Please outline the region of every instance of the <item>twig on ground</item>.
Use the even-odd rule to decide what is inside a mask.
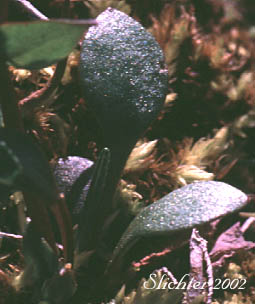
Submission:
[[[43,88],[32,93],[30,95],[19,101],[19,106],[21,110],[23,116],[25,116],[29,115],[35,107],[37,107],[43,105],[45,100],[47,100],[57,87],[62,78],[65,71],[66,64],[67,60],[67,58],[64,59],[58,62],[53,76]]]

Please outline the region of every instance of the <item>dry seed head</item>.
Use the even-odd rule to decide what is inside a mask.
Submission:
[[[208,139],[202,138],[197,141],[191,148],[190,150],[186,151],[186,156],[184,156],[184,158],[182,162],[184,164],[194,165],[199,167],[202,166],[202,167],[211,165],[213,161],[215,161],[222,152],[227,149],[228,145],[228,140],[227,142],[229,131],[227,127],[223,127],[218,131],[212,139]]]
[[[207,172],[204,170],[193,165],[180,165],[182,166],[178,166],[175,172],[176,178],[176,180],[179,186],[184,186],[191,183],[195,181],[206,181],[213,180],[215,174]]]
[[[155,147],[157,143],[157,140],[146,142],[139,140],[141,141],[138,141],[135,147],[132,151],[128,159],[124,169],[124,173],[133,173],[146,170],[154,160]]]

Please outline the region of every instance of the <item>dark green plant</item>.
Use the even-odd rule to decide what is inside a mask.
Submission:
[[[124,260],[123,256],[139,239],[154,236],[164,236],[177,238],[177,234],[205,224],[229,213],[229,209],[232,212],[241,208],[248,202],[248,197],[241,191],[225,183],[212,181],[205,181],[193,183],[176,190],[149,206],[143,209],[132,222],[120,240],[114,252],[110,267],[114,267],[114,264],[118,264],[117,260]]]

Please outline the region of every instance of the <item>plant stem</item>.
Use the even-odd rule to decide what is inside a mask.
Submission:
[[[0,238],[6,238],[17,239],[21,239],[24,237],[21,235],[12,234],[10,233],[0,232]]]
[[[17,8],[23,11],[28,14],[30,19],[37,19],[44,20],[48,20],[48,18],[32,5],[29,1],[25,0],[9,0],[17,6]]]

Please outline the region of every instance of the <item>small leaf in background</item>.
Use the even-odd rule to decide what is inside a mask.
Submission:
[[[211,221],[217,218],[237,210],[244,206],[248,200],[247,196],[242,191],[223,182],[209,181],[203,181],[190,184],[174,191],[142,210],[131,223],[119,242],[113,254],[112,264],[117,259],[121,257],[141,238],[155,236],[173,235],[177,233]]]
[[[85,201],[89,186],[89,181],[91,177],[93,169],[93,162],[85,158],[74,156],[69,156],[66,158],[59,158],[52,166],[59,191],[65,194],[66,202],[73,216],[73,223],[77,223],[80,212]]]
[[[33,69],[39,69],[51,65],[64,58],[69,54],[78,42],[85,30],[91,25],[95,25],[95,21],[91,20],[82,20],[78,21],[74,20],[53,20],[49,21],[40,21],[17,23],[7,23],[0,26],[0,38],[1,42],[0,47],[0,53],[3,54],[10,64],[18,68]]]
[[[162,51],[152,35],[145,30],[139,23],[124,13],[112,8],[109,8],[97,17],[98,26],[94,26],[90,28],[86,35],[82,45],[80,68],[81,78],[84,88],[84,93],[88,104],[95,112],[102,129],[105,141],[105,145],[111,149],[118,142],[127,142],[131,141],[133,146],[138,138],[146,129],[158,115],[163,106],[165,97],[167,93],[168,79],[168,74],[164,67],[164,60]]]

